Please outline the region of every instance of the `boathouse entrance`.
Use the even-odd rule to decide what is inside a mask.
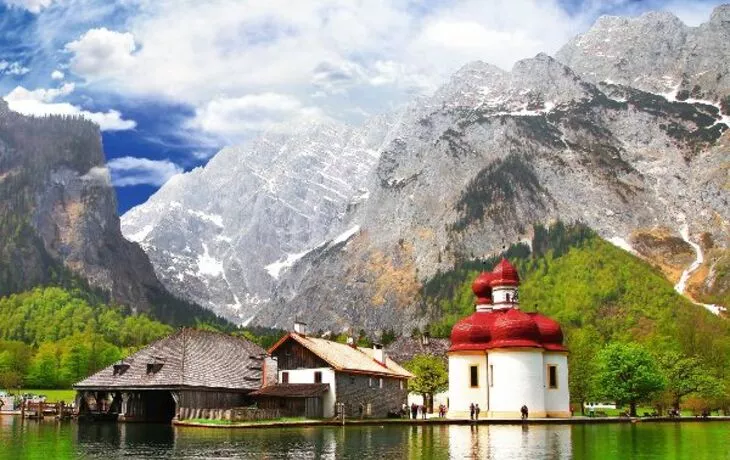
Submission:
[[[170,423],[177,413],[176,395],[170,390],[142,390],[140,391],[81,391],[77,397],[77,405],[80,417],[87,420],[132,421]]]

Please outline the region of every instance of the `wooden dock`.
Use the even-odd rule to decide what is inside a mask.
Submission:
[[[53,417],[59,419],[67,419],[73,417],[74,415],[73,407],[65,404],[62,402],[57,403],[35,402],[27,400],[22,402],[20,409],[21,416],[24,418],[35,419],[42,419],[48,417]]]

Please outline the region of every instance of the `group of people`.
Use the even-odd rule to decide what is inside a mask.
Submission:
[[[473,420],[477,420],[479,419],[479,415],[481,410],[478,404],[471,403],[470,406],[470,419]]]
[[[427,418],[427,414],[428,408],[424,404],[420,404],[412,403],[409,408],[404,402],[401,411],[402,416],[406,417],[410,414],[410,418],[415,419],[421,418],[425,420]],[[447,408],[445,404],[440,404],[438,408],[438,416],[443,419],[446,416]]]
[[[410,414],[412,419],[418,419],[419,417],[425,420],[427,412],[427,408],[424,404],[419,405],[414,403],[412,403],[410,407]],[[402,412],[406,414],[409,412],[406,405],[404,403]]]

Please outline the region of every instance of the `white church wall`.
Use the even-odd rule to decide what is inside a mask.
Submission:
[[[521,416],[520,409],[523,405],[527,405],[530,417],[545,417],[545,393],[543,351],[542,349],[495,349],[488,352],[488,365],[493,372],[490,380],[489,393],[489,416],[497,418],[517,418]]]
[[[571,417],[568,375],[568,365],[567,354],[563,352],[544,352],[544,359],[545,385],[545,408],[548,417]],[[549,380],[548,369],[551,365],[556,366],[557,372],[557,388],[549,388]]]
[[[315,383],[315,372],[321,372],[322,376],[322,383],[328,383],[331,389],[323,395],[323,415],[325,418],[334,417],[336,396],[335,371],[331,368],[306,368],[304,369],[294,369],[283,371],[279,371],[278,382],[282,383],[282,375],[284,372],[288,373],[288,383],[297,384],[308,384]]]
[[[482,414],[486,415],[487,401],[487,380],[486,355],[482,352],[462,352],[449,354],[449,406],[447,414],[449,418],[468,418],[471,403],[479,404]],[[472,387],[470,370],[471,366],[477,366],[478,387]]]

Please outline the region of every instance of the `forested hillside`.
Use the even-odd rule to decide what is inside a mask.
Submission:
[[[78,292],[72,292],[56,287],[48,287],[0,298],[0,388],[12,389],[22,386],[38,388],[67,388],[73,383],[127,355],[134,350],[154,340],[172,332],[173,328],[153,320],[143,314],[125,315],[123,310],[100,304],[91,304]]]

